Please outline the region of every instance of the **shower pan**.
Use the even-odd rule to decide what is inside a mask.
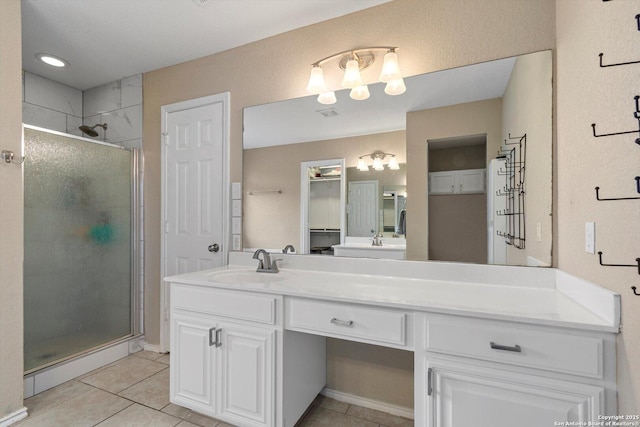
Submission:
[[[25,126],[24,131],[24,315],[24,373],[33,372],[100,347],[135,335],[138,316],[136,312],[137,262],[135,240],[137,153],[114,145]]]

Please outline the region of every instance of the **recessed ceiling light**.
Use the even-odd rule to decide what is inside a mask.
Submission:
[[[39,60],[51,66],[59,68],[63,68],[68,66],[68,63],[64,60],[58,57],[48,54],[43,53],[39,53],[35,55]]]

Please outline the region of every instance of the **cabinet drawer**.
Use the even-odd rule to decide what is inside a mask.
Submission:
[[[275,324],[275,316],[276,298],[272,296],[241,292],[226,291],[217,289],[198,286],[179,284],[171,284],[171,305],[173,309],[217,315],[236,319],[259,322],[269,324]]]
[[[427,351],[468,357],[485,360],[597,378],[603,378],[603,339],[537,330],[524,329],[514,326],[478,321],[470,322],[438,320],[427,320],[426,331],[426,347]]]
[[[330,336],[343,337],[360,341],[378,343],[388,343],[398,345],[406,345],[406,313],[375,307],[361,306],[356,304],[338,303],[293,298],[285,300],[286,320],[288,329]]]

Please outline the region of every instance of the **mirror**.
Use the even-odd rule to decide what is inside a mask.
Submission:
[[[550,50],[405,78],[407,92],[398,96],[386,96],[383,83],[370,85],[370,98],[362,102],[350,99],[346,90],[336,92],[337,104],[321,105],[311,96],[251,107],[244,109],[243,160],[243,248],[250,249],[261,247],[275,249],[299,242],[302,231],[300,165],[305,162],[344,157],[348,182],[378,181],[378,207],[375,227],[388,240],[399,234],[399,212],[404,212],[407,259],[429,261],[429,245],[436,235],[428,230],[443,228],[429,208],[430,200],[440,199],[438,216],[449,219],[451,234],[442,244],[483,247],[480,259],[449,259],[464,262],[487,262],[492,244],[504,251],[498,262],[513,265],[546,266],[551,264],[551,230],[552,58]],[[494,229],[494,213],[487,210],[496,206],[508,189],[489,190],[491,160],[504,159],[515,140],[525,135],[526,181],[510,190],[518,193],[524,207],[520,212],[501,210],[502,214],[515,215],[522,232],[516,246],[509,231]],[[464,181],[464,190],[445,195],[428,190],[430,157],[435,150],[449,151],[454,154],[436,171],[448,179]],[[371,163],[371,154],[378,152],[393,154],[401,169],[361,172],[355,167],[362,156]],[[484,206],[482,215],[475,213],[472,221],[464,217],[472,194],[475,205]],[[468,161],[466,152],[478,153],[478,139],[483,141],[482,167],[478,168],[478,159]],[[454,234],[472,222],[476,228],[472,243],[466,234]],[[503,183],[505,170],[498,168],[495,181]],[[520,162],[513,156],[508,169]],[[393,173],[392,182],[386,178],[386,173]],[[351,203],[347,197],[347,215]],[[347,240],[350,235],[347,218]],[[473,168],[474,174],[464,173]]]

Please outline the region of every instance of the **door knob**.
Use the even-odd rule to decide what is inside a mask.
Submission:
[[[218,252],[220,248],[218,244],[216,243],[213,244],[208,246],[208,251],[211,252]]]

